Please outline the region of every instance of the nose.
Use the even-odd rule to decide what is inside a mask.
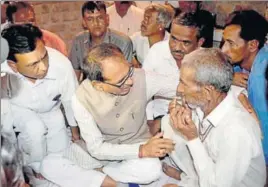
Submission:
[[[173,50],[180,51],[184,50],[183,49],[183,42],[179,41],[175,41],[177,42],[174,42],[173,46]]]
[[[179,85],[177,87],[177,93],[176,93],[178,96],[181,95],[179,96],[183,95],[184,90],[182,85],[180,82]]]
[[[99,21],[95,18],[93,21],[93,25],[99,25]]]
[[[133,84],[133,78],[131,77],[129,77],[126,82],[125,84],[129,86],[132,86]]]
[[[225,43],[223,44],[221,49],[222,53],[227,54],[228,50],[227,44]]]
[[[43,72],[47,71],[48,67],[47,61],[46,63],[44,60],[40,62],[39,65],[39,70]]]

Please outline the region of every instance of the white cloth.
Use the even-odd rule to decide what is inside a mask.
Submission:
[[[129,8],[127,13],[123,18],[118,14],[116,10],[115,5],[113,5],[108,8],[107,7],[107,12],[109,15],[109,21],[110,19],[109,27],[113,29],[121,32],[129,36],[130,36],[135,33],[135,32],[140,31],[141,23],[143,19],[144,10],[143,12],[143,10],[132,5]]]
[[[145,59],[143,65],[143,69],[146,71],[152,71],[156,73],[156,74],[160,76],[164,76],[167,81],[161,86],[165,86],[166,88],[162,95],[166,97],[174,97],[176,94],[176,90],[179,83],[179,80],[180,72],[175,60],[172,55],[170,51],[169,44],[169,40],[165,40],[157,43],[151,47],[146,58]],[[148,120],[152,120],[153,118],[158,116],[167,114],[168,110],[168,106],[170,101],[162,99],[158,99],[151,101],[147,106],[146,113],[147,111],[147,118]]]
[[[135,32],[131,37],[131,38],[133,45],[133,51],[136,55],[138,60],[142,65],[149,51],[150,47],[150,46],[149,42],[148,37],[143,36],[142,37],[141,32]],[[170,35],[166,30],[165,32],[165,36],[163,40],[168,40]]]
[[[7,63],[1,64],[1,71],[10,73],[14,75],[18,78],[18,86],[12,88],[12,98],[10,99],[12,116],[14,121],[15,131],[20,132],[19,137],[19,142],[24,154],[26,162],[38,172],[40,166],[40,162],[47,153],[62,151],[68,146],[69,140],[66,131],[65,121],[62,113],[60,109],[60,104],[62,103],[64,107],[69,125],[73,126],[77,126],[71,106],[71,98],[74,93],[76,88],[78,85],[77,80],[70,61],[66,57],[56,50],[47,47],[49,62],[49,67],[48,72],[45,78],[41,80],[37,80],[33,83],[27,80],[25,77],[18,73],[13,72]]]
[[[9,137],[9,139],[12,143],[16,144],[16,138],[15,133],[13,129],[13,118],[11,114],[10,104],[8,99],[1,99],[1,133],[2,133]]]
[[[203,120],[203,114],[199,108],[193,114],[193,120],[199,130],[199,126],[202,133],[206,132],[207,136],[204,142],[201,142],[200,138],[190,141],[185,140],[181,134],[170,126],[169,116],[165,116],[162,121],[162,128],[165,133],[164,137],[173,139],[176,143],[175,149],[169,156],[183,172],[181,177],[181,181],[177,181],[178,186],[193,187],[197,186],[204,187],[216,186],[223,187],[240,187],[253,186],[260,187],[264,186],[266,177],[265,165],[261,142],[260,130],[258,125],[251,115],[246,111],[237,98],[239,90],[234,90],[235,86],[232,89],[224,100]],[[205,131],[210,125],[212,130]],[[199,137],[206,137],[200,135],[199,133]]]
[[[50,154],[46,157],[45,157],[42,163],[41,170],[42,175],[49,180],[58,185],[62,187],[75,187],[73,186],[82,187],[100,187],[103,181],[106,176],[106,174],[93,170],[80,167],[71,161],[65,158],[60,154]]]

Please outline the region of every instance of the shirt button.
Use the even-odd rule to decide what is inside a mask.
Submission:
[[[121,133],[124,129],[125,128],[120,128]]]
[[[115,102],[115,106],[117,106],[119,103],[120,102]]]
[[[119,118],[120,116],[120,114],[116,114],[116,118]]]

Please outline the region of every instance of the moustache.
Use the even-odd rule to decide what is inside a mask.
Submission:
[[[185,55],[185,53],[179,50],[172,50],[172,53],[178,53],[182,55]]]
[[[130,1],[121,1],[120,4],[130,4],[132,2]]]

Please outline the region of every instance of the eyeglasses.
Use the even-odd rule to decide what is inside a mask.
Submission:
[[[116,84],[109,83],[104,81],[104,83],[118,88],[121,88],[129,78],[133,76],[134,71],[134,67],[132,65],[129,69],[128,74],[122,79],[123,80]]]

